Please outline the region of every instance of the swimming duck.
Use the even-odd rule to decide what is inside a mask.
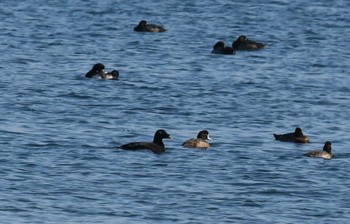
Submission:
[[[134,26],[134,31],[141,32],[163,32],[167,31],[164,27],[157,25],[152,24],[148,24],[146,20],[141,20],[137,26],[135,28]]]
[[[125,144],[120,146],[121,149],[128,150],[139,150],[146,149],[151,151],[154,153],[159,154],[165,151],[165,147],[163,141],[161,141],[165,138],[168,139],[172,139],[172,138],[165,130],[161,129],[160,129],[156,131],[154,137],[153,142],[133,142]]]
[[[232,44],[232,48],[235,50],[257,50],[263,48],[266,44],[261,43],[257,42],[254,41],[247,38],[246,36],[242,35],[241,34]]]
[[[183,147],[192,148],[203,148],[203,149],[211,147],[210,146],[210,144],[205,140],[210,140],[209,136],[209,132],[207,130],[203,130],[198,133],[197,138],[193,138],[185,141],[182,145]]]
[[[309,141],[309,137],[304,135],[301,128],[297,127],[294,133],[280,134],[273,134],[276,140],[287,142],[305,143],[308,143]]]
[[[234,54],[236,53],[234,49],[230,47],[224,45],[226,44],[222,41],[218,41],[213,47],[213,49],[211,53],[214,54]]]
[[[110,72],[106,72],[104,71],[105,67],[104,64],[100,63],[96,63],[91,70],[85,74],[85,77],[90,78],[95,77],[93,76],[98,76],[103,79],[107,80],[118,79],[119,77],[119,72],[116,70],[114,70]]]
[[[327,159],[332,159],[333,155],[332,154],[332,146],[331,142],[327,141],[324,145],[323,150],[317,150],[311,151],[309,152],[304,154],[304,156],[311,157],[317,157]]]

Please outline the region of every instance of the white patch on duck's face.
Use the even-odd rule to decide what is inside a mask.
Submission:
[[[211,140],[210,136],[209,138],[209,133],[207,136],[207,140]]]

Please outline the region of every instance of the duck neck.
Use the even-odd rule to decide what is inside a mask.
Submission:
[[[155,136],[153,142],[154,143],[158,145],[164,146],[164,143],[162,142],[162,138],[161,138],[157,136]]]
[[[323,150],[330,154],[331,154],[331,150],[333,150],[329,147],[324,147]]]

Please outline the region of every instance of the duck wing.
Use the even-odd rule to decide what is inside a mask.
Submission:
[[[332,154],[326,152],[322,150],[314,150],[316,151],[311,151],[304,154],[304,156],[309,157],[318,157],[326,159],[330,159],[332,158]]]
[[[126,144],[125,144],[119,147],[122,149],[127,150],[149,150],[153,152],[158,154],[164,152],[165,150],[164,146],[162,146],[152,142],[134,142]]]
[[[196,139],[192,138],[193,139],[189,139],[182,143],[182,146],[185,147],[192,148],[196,146]]]
[[[275,138],[275,140],[284,141],[295,141],[295,137],[294,133],[289,133],[285,134],[273,134]]]
[[[198,138],[197,139],[191,138],[193,139],[186,140],[182,145],[183,147],[190,148],[209,148],[210,146],[208,142],[202,139]]]
[[[265,46],[265,44],[261,43],[248,39],[246,39],[244,43],[245,47],[252,48],[250,49],[257,48],[255,49],[261,48]]]
[[[147,24],[147,31],[150,32],[163,32],[167,31],[164,27],[153,24]]]

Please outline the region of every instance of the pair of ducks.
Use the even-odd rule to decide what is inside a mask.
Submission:
[[[248,39],[245,35],[241,35],[232,43],[232,47],[226,46],[224,42],[223,41],[219,41],[215,44],[211,53],[216,54],[235,54],[237,50],[258,50],[264,48],[266,44],[261,43]]]
[[[119,78],[119,71],[115,70],[108,72],[104,71],[105,67],[104,64],[100,63],[98,63],[94,65],[90,71],[85,74],[85,77],[90,78],[96,77],[107,80],[115,80]]]
[[[141,32],[164,32],[168,30],[163,27],[158,25],[152,24],[147,24],[149,23],[145,20],[141,20],[137,26],[135,28],[134,26],[134,31]]]
[[[279,134],[274,134],[275,139],[281,141],[286,142],[305,143],[309,143],[310,141],[308,136],[304,135],[301,128],[297,127],[293,133]],[[327,141],[324,145],[323,150],[316,150],[305,153],[304,156],[311,157],[318,157],[326,159],[332,159],[333,155],[332,154],[332,146],[331,142]]]
[[[160,129],[155,132],[153,142],[133,142],[122,145],[120,148],[126,150],[139,150],[146,149],[151,151],[154,153],[159,154],[165,151],[165,147],[163,141],[161,140],[166,139],[172,139],[172,137],[165,130],[161,129]],[[207,130],[203,130],[198,133],[197,138],[193,138],[185,141],[182,145],[183,147],[190,148],[197,148],[206,149],[210,147],[210,144],[206,141],[211,139],[209,137],[209,133]]]

